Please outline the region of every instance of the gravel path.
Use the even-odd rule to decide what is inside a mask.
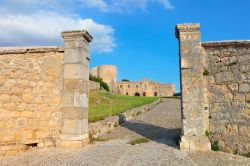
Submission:
[[[49,165],[68,166],[81,165],[100,166],[104,165],[111,166],[141,166],[162,165],[185,166],[233,166],[250,166],[250,159],[248,158],[221,152],[206,152],[208,153],[183,151],[178,150],[178,146],[176,144],[180,130],[180,101],[177,99],[163,99],[165,101],[152,110],[139,116],[134,120],[125,123],[111,133],[103,135],[102,138],[109,139],[107,142],[98,142],[81,149],[74,150],[66,149],[54,148],[34,149],[13,157],[0,158],[0,165],[13,165],[17,166],[22,165],[39,165],[44,166]],[[129,141],[144,137],[150,140],[149,142],[136,145],[132,145],[128,144]]]

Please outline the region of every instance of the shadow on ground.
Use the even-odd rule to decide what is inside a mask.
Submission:
[[[123,123],[122,122],[121,126],[130,130],[150,140],[173,147],[177,149],[179,149],[179,141],[181,130],[181,128],[165,128],[161,127],[146,123],[142,121],[127,121]]]

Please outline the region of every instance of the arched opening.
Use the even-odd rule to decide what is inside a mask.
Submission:
[[[157,96],[157,92],[154,92],[154,96]]]
[[[143,92],[143,96],[146,96],[146,92]]]
[[[140,96],[140,93],[136,92],[138,93],[135,93],[135,96]]]
[[[128,92],[126,92],[127,97],[128,96]]]

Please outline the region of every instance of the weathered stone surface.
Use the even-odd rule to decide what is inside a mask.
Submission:
[[[103,66],[98,66],[93,68],[90,73],[94,76],[102,78],[104,82],[106,82],[109,86],[110,90],[114,92],[117,92],[117,67],[113,65],[101,65]]]
[[[66,135],[64,141],[79,141],[82,143],[72,143],[72,146],[82,145],[88,141],[88,74],[89,56],[88,43],[92,37],[85,31],[72,31],[69,33],[63,33],[64,37],[68,40],[71,45],[73,41],[74,47],[65,49],[61,47],[24,47],[0,48],[0,139],[0,156],[12,154],[25,150],[27,147],[36,145],[40,147],[49,146],[54,146],[60,137],[63,130],[74,135]],[[65,113],[67,106],[71,113]],[[76,40],[70,41],[71,36]],[[65,126],[60,126],[65,123]],[[80,62],[77,64],[70,64]]]
[[[132,96],[138,95],[143,96],[156,96],[165,97],[169,97],[173,96],[176,92],[176,89],[175,84],[162,84],[151,80],[145,79],[141,81],[131,81],[127,82],[125,81],[117,82],[118,92],[125,95]]]
[[[203,61],[204,61],[202,54],[200,38],[200,24],[181,24],[176,26],[176,36],[179,38],[180,52],[181,81],[182,93],[182,139],[180,145],[181,149],[196,150],[206,151],[211,149],[210,141],[204,136],[206,130],[208,126],[208,120],[206,104],[206,84],[203,73],[204,71]]]
[[[89,80],[89,58],[88,45],[92,38],[87,31],[69,31],[65,32],[62,32],[62,36],[64,39],[65,47],[64,64],[63,69],[64,73],[63,78],[62,112],[62,128],[60,138],[58,145],[64,147],[81,147],[88,143],[88,102]]]
[[[60,122],[57,120],[61,118],[58,114],[51,114],[54,113],[60,112],[61,102],[61,88],[62,75],[63,49],[59,47],[15,47],[13,48],[0,48],[0,70],[1,76],[0,80],[4,80],[0,84],[0,117],[1,121],[0,126],[0,143],[1,143],[0,147],[9,147],[10,149],[7,148],[10,153],[6,152],[0,150],[0,153],[13,154],[26,149],[26,143],[37,143],[42,142],[47,139],[56,140],[56,137],[59,137]],[[58,93],[52,93],[56,91]]]
[[[197,24],[184,25],[177,25],[177,35],[180,41],[180,45],[181,65],[183,72],[181,72],[182,80],[182,94],[183,120],[183,129],[193,133],[203,125],[202,117],[204,116],[202,103],[198,104],[195,103],[203,98],[201,95],[197,95],[197,88],[204,92],[205,96],[205,105],[209,114],[209,129],[206,127],[211,133],[211,142],[218,140],[219,144],[221,150],[229,152],[246,153],[250,151],[249,146],[250,140],[249,133],[250,119],[249,102],[250,98],[249,93],[250,89],[249,78],[250,67],[249,69],[250,57],[250,41],[231,41],[213,42],[201,43],[201,48],[195,47],[195,42],[197,42],[197,36],[199,29]],[[206,76],[199,76],[194,74],[198,66],[202,66],[204,69],[200,68],[201,73],[206,69],[208,71]],[[193,86],[193,82],[198,81],[200,78],[206,83],[203,85],[201,80],[199,86]],[[184,149],[190,147],[190,143],[183,142],[181,145]],[[202,112],[200,114],[194,113],[192,108],[194,107]],[[196,57],[196,59],[190,61],[190,56]],[[189,119],[193,118],[194,122],[189,124]],[[203,59],[201,62],[197,60],[199,57]],[[185,113],[189,111],[189,115]]]
[[[89,90],[99,90],[100,88],[100,83],[92,81],[89,81]]]

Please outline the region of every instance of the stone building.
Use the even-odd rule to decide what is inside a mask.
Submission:
[[[113,65],[101,65],[103,66],[98,66],[93,68],[90,73],[91,74],[97,77],[99,77],[103,79],[103,81],[107,83],[108,84],[111,91],[115,91],[116,93],[117,89],[117,67]]]
[[[25,150],[29,147],[34,146],[42,147],[47,146],[74,147],[81,147],[89,142],[88,127],[88,102],[89,80],[89,43],[93,40],[87,31],[82,30],[80,31],[66,31],[61,34],[64,39],[64,47],[50,46],[52,47],[14,47],[0,48],[0,156],[5,155],[11,155]]]
[[[173,96],[175,93],[175,84],[162,84],[151,80],[145,79],[144,80],[136,82],[125,81],[117,82],[118,90],[119,93],[122,94],[132,96],[158,96],[162,97]]]
[[[219,146],[220,150],[233,153],[244,154],[250,152],[250,41],[229,41],[207,42],[201,42],[200,24],[180,24],[176,26],[176,35],[179,40],[180,52],[180,56],[182,100],[182,128],[181,149],[198,150],[210,150],[211,147],[210,142],[216,146]]]

